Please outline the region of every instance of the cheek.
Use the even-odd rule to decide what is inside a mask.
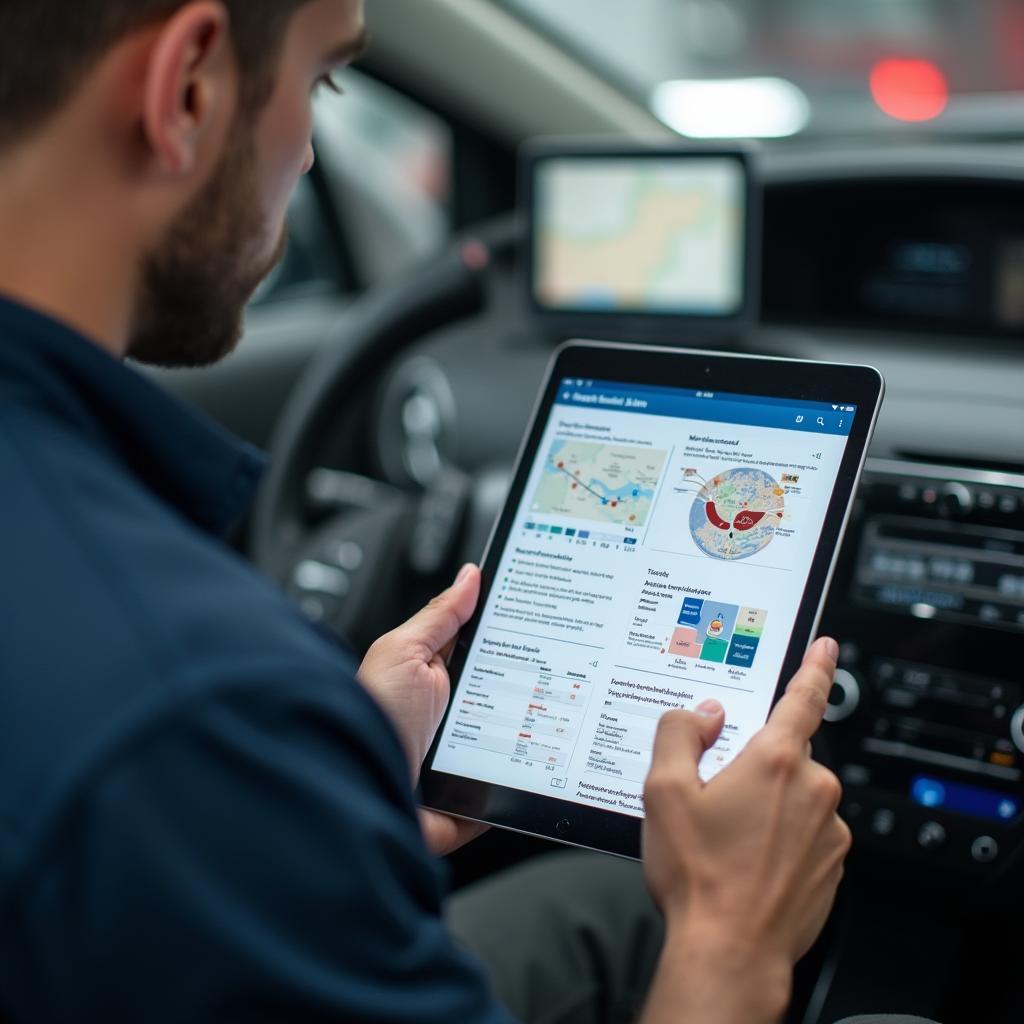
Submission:
[[[304,95],[301,100],[285,108],[268,111],[269,116],[265,119],[260,148],[263,173],[263,202],[268,224],[273,235],[277,234],[284,222],[289,202],[298,180],[308,168],[308,158],[312,127],[312,113],[308,95]]]

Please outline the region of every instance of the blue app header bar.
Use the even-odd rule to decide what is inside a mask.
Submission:
[[[732,424],[794,430],[799,432],[849,436],[856,413],[856,406],[843,403],[824,403],[722,392],[699,391],[573,378],[563,380],[556,404],[578,408],[600,409]]]

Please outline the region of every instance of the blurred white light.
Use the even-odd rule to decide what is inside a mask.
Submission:
[[[720,80],[676,80],[663,82],[653,92],[652,106],[655,113],[664,123],[681,134],[695,138],[779,138],[797,134],[809,124],[811,109],[807,95],[793,83],[781,78],[759,77],[755,78]]]

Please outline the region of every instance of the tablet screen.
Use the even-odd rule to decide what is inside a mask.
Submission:
[[[549,311],[588,314],[665,314],[716,318],[736,316],[744,305],[748,188],[746,164],[738,157],[685,154],[648,155],[560,156],[537,160],[532,166],[533,296],[538,306]]]
[[[701,761],[701,775],[707,780],[727,765],[767,719],[857,409],[837,396],[836,404],[577,379],[562,379],[431,763],[433,770],[639,817],[657,721],[664,712],[714,698],[726,707],[726,724],[720,739]]]

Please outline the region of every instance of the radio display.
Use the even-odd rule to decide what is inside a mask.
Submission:
[[[1019,798],[995,791],[974,786],[934,778],[929,776],[917,775],[911,781],[911,799],[920,806],[931,808],[941,808],[958,813],[994,821],[1011,822],[1019,816],[1021,809]]]
[[[944,619],[1024,632],[1024,532],[958,524],[928,522],[894,516],[876,516],[866,522],[851,596],[860,603],[898,609],[922,619]]]

